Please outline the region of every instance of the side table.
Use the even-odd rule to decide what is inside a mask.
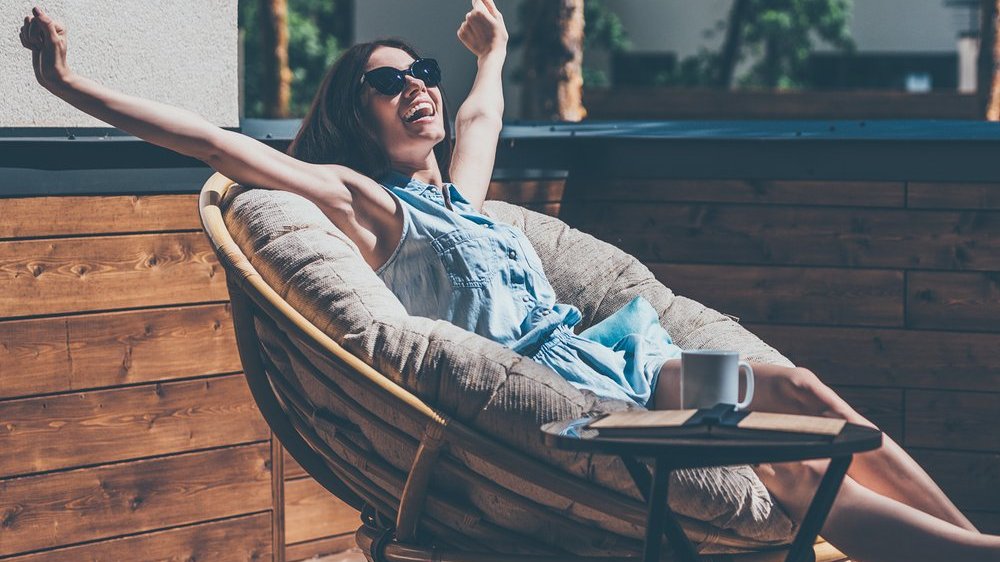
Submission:
[[[667,500],[670,473],[675,469],[830,458],[830,463],[785,560],[789,562],[806,562],[814,560],[813,546],[855,453],[876,449],[882,445],[882,432],[871,428],[848,423],[834,440],[804,441],[800,439],[762,438],[749,439],[713,437],[658,438],[602,437],[594,430],[583,427],[595,418],[580,418],[547,423],[541,427],[545,443],[554,448],[620,456],[648,506],[648,513],[643,558],[644,562],[658,562],[660,554],[660,533],[664,533],[684,562],[698,562],[699,555],[669,508]],[[654,468],[652,478],[646,468],[637,458],[654,458]]]

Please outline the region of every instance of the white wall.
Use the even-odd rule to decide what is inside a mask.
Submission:
[[[238,127],[237,36],[237,0],[173,0],[153,3],[141,0],[48,0],[41,4],[36,0],[3,0],[0,4],[0,72],[0,127],[104,127],[108,125],[81,112],[40,87],[34,78],[30,52],[19,43],[18,30],[33,6],[40,5],[49,15],[68,26],[68,62],[74,71],[118,91],[190,109],[220,126]]]

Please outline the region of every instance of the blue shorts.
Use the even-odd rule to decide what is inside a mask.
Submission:
[[[576,335],[570,326],[563,324],[557,326],[531,358],[557,372],[577,388],[586,389],[605,397],[629,400],[645,407],[652,396],[662,365],[668,360],[680,357],[681,349],[675,345],[666,330],[661,326],[655,309],[643,297],[636,297],[632,301],[607,318]]]

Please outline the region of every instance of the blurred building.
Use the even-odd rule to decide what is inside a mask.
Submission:
[[[876,2],[855,0],[850,29],[858,50],[853,56],[819,44],[810,62],[808,82],[818,89],[831,90],[851,89],[923,92],[957,92],[959,85],[959,39],[970,30],[969,14],[941,0],[880,0]],[[605,5],[620,17],[632,45],[627,52],[614,56],[594,50],[585,55],[585,65],[604,71],[613,86],[647,86],[659,70],[669,70],[681,59],[695,54],[701,49],[717,50],[722,43],[722,32],[708,39],[705,32],[727,17],[733,0],[605,0]],[[360,41],[386,35],[404,37],[424,52],[439,59],[445,71],[444,86],[450,103],[455,109],[469,92],[475,72],[475,60],[454,35],[469,5],[451,0],[424,0],[420,2],[400,2],[396,0],[366,0],[356,4],[355,39]],[[519,86],[512,78],[505,81],[508,120],[519,118]],[[496,0],[510,30],[517,29],[517,5],[521,0]],[[509,77],[519,64],[519,53],[513,50],[506,66]],[[746,60],[737,69],[737,76],[754,61]]]

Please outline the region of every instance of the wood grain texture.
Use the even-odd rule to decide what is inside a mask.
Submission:
[[[95,388],[237,371],[241,371],[229,303],[133,311],[127,311],[0,322],[0,398]]]
[[[953,502],[964,511],[991,511],[1000,514],[1000,488],[996,485],[1000,480],[1000,453],[975,453],[918,449],[909,449],[910,454],[931,476]]]
[[[652,120],[657,119],[890,119],[946,118],[959,119],[981,119],[981,110],[974,94],[961,94],[953,92],[931,92],[918,95],[896,91],[827,92],[819,91],[798,92],[788,91],[729,91],[706,88],[670,87],[634,87],[621,86],[612,88],[588,88],[584,90],[584,102],[590,118],[607,120],[630,119]]]
[[[192,562],[201,560],[215,562],[263,562],[272,560],[272,545],[269,538],[271,519],[268,513],[258,514],[137,535],[10,558],[8,562],[100,562],[117,561],[140,562]]]
[[[828,205],[859,207],[903,207],[905,203],[904,182],[873,182],[762,180],[704,180],[584,177],[573,178],[570,189],[571,195],[589,201],[705,202],[720,203],[746,203],[784,205]]]
[[[352,532],[360,525],[360,514],[354,509],[341,501],[311,478],[306,478],[285,482],[285,512],[286,544],[291,544]]]
[[[737,264],[804,265],[895,269],[1000,270],[1000,213],[980,211],[924,211],[833,207],[755,206],[722,204],[622,203],[591,204],[563,201],[560,217],[576,227],[613,244],[646,262],[675,262]]]
[[[272,434],[269,441],[270,447],[270,459],[272,471],[271,476],[271,487],[272,523],[271,527],[272,543],[280,546],[274,551],[273,562],[285,562],[285,552],[284,547],[286,543],[285,536],[285,504],[284,495],[285,491],[284,478],[284,451],[276,435]]]
[[[979,451],[1000,452],[1000,432],[996,431],[998,405],[1000,401],[1000,393],[978,393],[943,391],[908,390],[906,394],[905,411],[906,446]]]
[[[562,200],[565,187],[565,180],[560,179],[552,180],[495,181],[490,182],[486,198],[493,199],[521,205],[527,203],[556,203]]]
[[[903,401],[903,389],[883,389],[842,386],[832,386],[836,393],[860,414],[873,423],[881,430],[900,443],[903,439],[903,424],[904,420]]]
[[[915,328],[974,330],[995,332],[1000,330],[1000,272],[978,273],[932,272],[907,272],[907,324]]]
[[[354,532],[351,532],[340,535],[288,545],[286,548],[286,560],[289,562],[298,562],[316,557],[320,557],[328,554],[339,553],[352,549],[360,552],[356,544]]]
[[[271,509],[269,443],[262,443],[63,472],[0,481],[0,525],[4,540],[0,549],[0,556],[87,541],[257,512]],[[270,532],[259,536],[270,538]]]
[[[528,209],[554,217],[558,217],[560,212],[561,207],[561,203],[525,203],[520,205]]]
[[[0,239],[7,238],[118,233],[129,232],[151,232],[169,230],[201,230],[197,206],[198,194],[185,194],[180,195],[65,196],[0,199]]]
[[[676,293],[693,299],[709,307],[739,317],[742,321],[788,323],[875,326],[903,326],[903,274],[897,271],[712,265],[685,265],[646,263],[657,279]]]
[[[225,276],[203,232],[192,233],[152,234],[0,242],[0,285],[7,289],[0,293],[0,318],[134,307],[144,307],[227,300]]]
[[[250,393],[243,376],[238,374],[213,378],[153,384],[110,390],[11,400],[0,403],[0,466],[0,475],[22,474],[200,449],[268,439],[269,431]]]
[[[986,334],[890,329],[784,326],[745,322],[745,327],[779,350],[796,364],[813,370],[828,384],[980,391],[1000,391],[1000,347],[997,334]]]
[[[288,452],[287,450],[283,450],[284,462],[284,476],[285,480],[291,480],[305,477],[309,477],[308,473],[301,466]]]
[[[992,183],[944,183],[911,182],[907,183],[907,202],[909,207],[914,208],[943,209],[967,209],[1000,210],[1000,184]]]

